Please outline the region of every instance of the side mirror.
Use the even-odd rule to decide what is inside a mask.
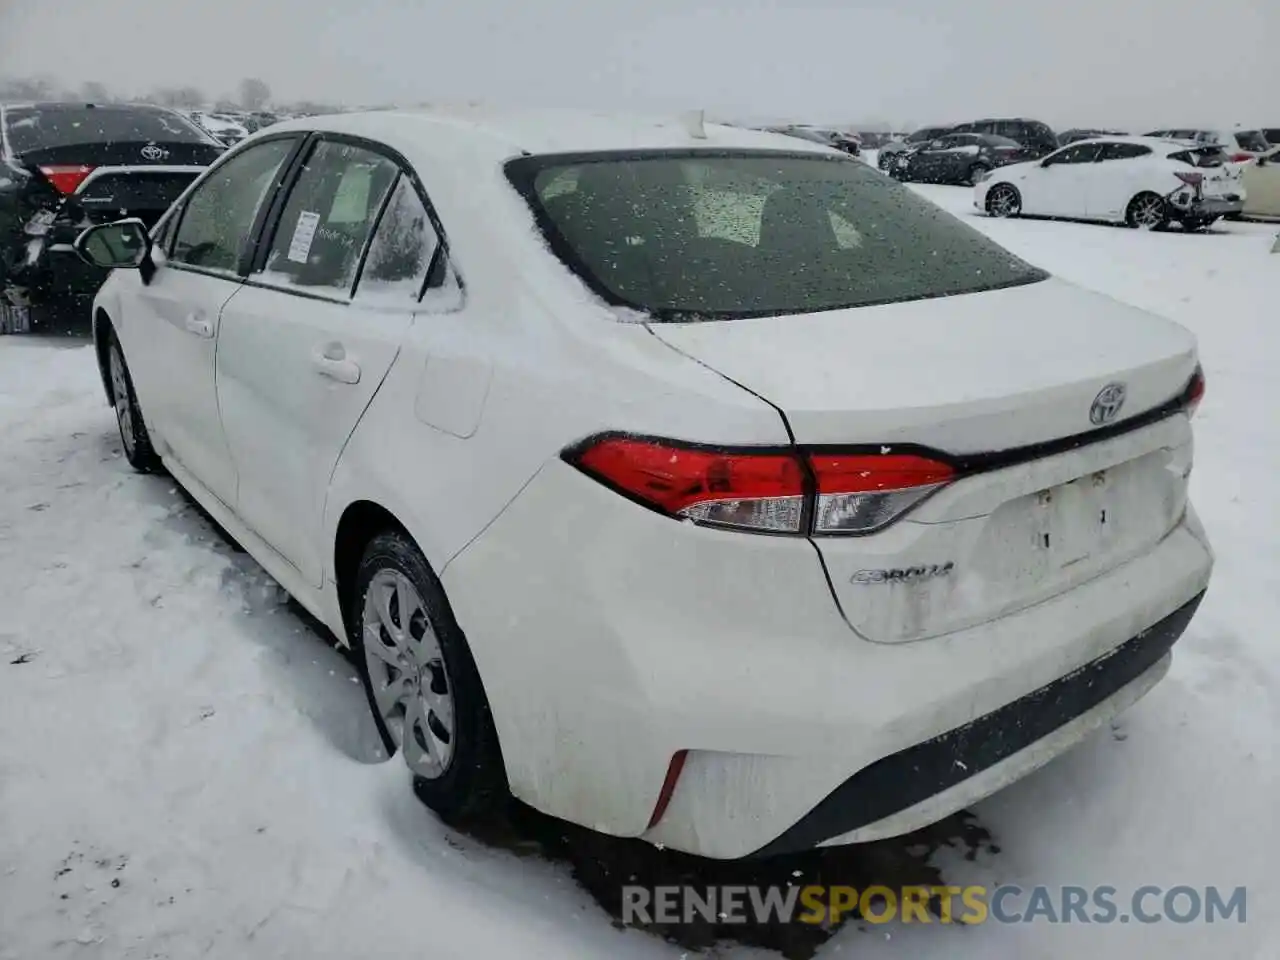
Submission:
[[[74,242],[75,252],[89,265],[102,269],[139,269],[151,261],[152,242],[146,227],[141,220],[131,218],[111,223],[92,226],[83,231]]]

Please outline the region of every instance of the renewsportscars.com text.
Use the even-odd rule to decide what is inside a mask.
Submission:
[[[986,923],[1122,924],[1247,922],[1247,896],[1246,887],[1140,886],[1125,894],[1110,886],[963,886],[852,887],[811,885],[782,887],[726,886],[697,888],[686,886],[623,886],[622,919],[624,923],[671,924],[700,922],[833,924],[856,915],[871,923],[953,923],[970,925]]]

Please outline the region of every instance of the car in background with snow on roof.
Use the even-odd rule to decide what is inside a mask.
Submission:
[[[1141,137],[1112,137],[1075,142],[1040,160],[1011,165],[986,176],[974,188],[974,207],[995,217],[1025,215],[1121,223],[1155,230],[1177,221],[1188,232],[1203,229],[1222,217],[1241,213],[1246,195],[1239,168],[1224,161],[1220,148]]]
[[[1159,130],[1147,133],[1146,137],[1192,142],[1197,144],[1222,146],[1227,155],[1227,161],[1234,163],[1246,163],[1267,152],[1271,145],[1262,129],[1241,129],[1187,128],[1183,127]]]
[[[72,243],[84,226],[132,216],[151,226],[186,188],[224,149],[205,132],[174,111],[146,105],[48,102],[23,104],[0,104],[0,329],[25,330],[32,324],[31,310],[84,298],[84,307],[106,274],[90,267],[73,253]]]
[[[128,462],[143,471],[163,466],[304,606],[352,648],[379,731],[409,767],[418,796],[450,822],[493,814],[510,794],[559,819],[709,857],[736,858],[900,835],[938,820],[1021,777],[1107,723],[1159,682],[1208,582],[1214,558],[1188,498],[1193,414],[1205,388],[1193,335],[1176,324],[1048,276],[901,184],[820,144],[697,120],[482,108],[354,114],[281,123],[225,155],[150,232],[135,220],[86,230],[77,249],[114,273],[95,298],[95,347]]]

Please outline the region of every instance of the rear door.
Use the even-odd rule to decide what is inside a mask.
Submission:
[[[1151,161],[1153,154],[1150,146],[1123,142],[1105,142],[1097,153],[1090,179],[1086,201],[1088,217],[1109,220],[1121,220],[1132,198],[1143,189],[1150,189],[1156,181],[1152,175]]]
[[[313,143],[249,279],[223,311],[217,359],[217,395],[230,452],[239,474],[237,513],[310,583],[320,586],[324,564],[320,540],[325,493],[339,454],[391,366],[410,323],[437,245],[419,193],[403,165],[379,144],[327,136]],[[390,279],[400,280],[397,295],[376,296]]]

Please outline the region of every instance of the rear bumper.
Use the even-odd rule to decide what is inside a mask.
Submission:
[[[514,795],[545,812],[613,835],[636,836],[699,855],[729,860],[782,846],[853,842],[909,831],[995,790],[1071,745],[1158,680],[1158,661],[1110,657],[1106,683],[1052,687],[1173,615],[1205,590],[1214,560],[1192,511],[1152,550],[1072,590],[988,624],[913,643],[874,644],[853,635],[836,607],[813,545],[801,539],[744,535],[678,523],[631,504],[557,460],[547,464],[507,509],[440,573],[455,613],[470,642],[489,697]],[[863,793],[862,771],[906,768],[897,755],[921,744],[939,764],[941,756],[977,767],[958,781],[900,776],[899,788],[854,806],[849,781]],[[1026,697],[1017,714],[1039,703],[1047,716],[1027,743],[1009,729],[992,753],[960,730]],[[683,750],[687,759],[663,817],[649,826],[672,756]]]
[[[1233,199],[1221,198],[1204,198],[1197,200],[1193,199],[1186,203],[1179,203],[1176,195],[1173,201],[1174,208],[1182,215],[1189,215],[1195,218],[1215,218],[1240,213],[1244,206],[1244,200],[1242,196]]]

